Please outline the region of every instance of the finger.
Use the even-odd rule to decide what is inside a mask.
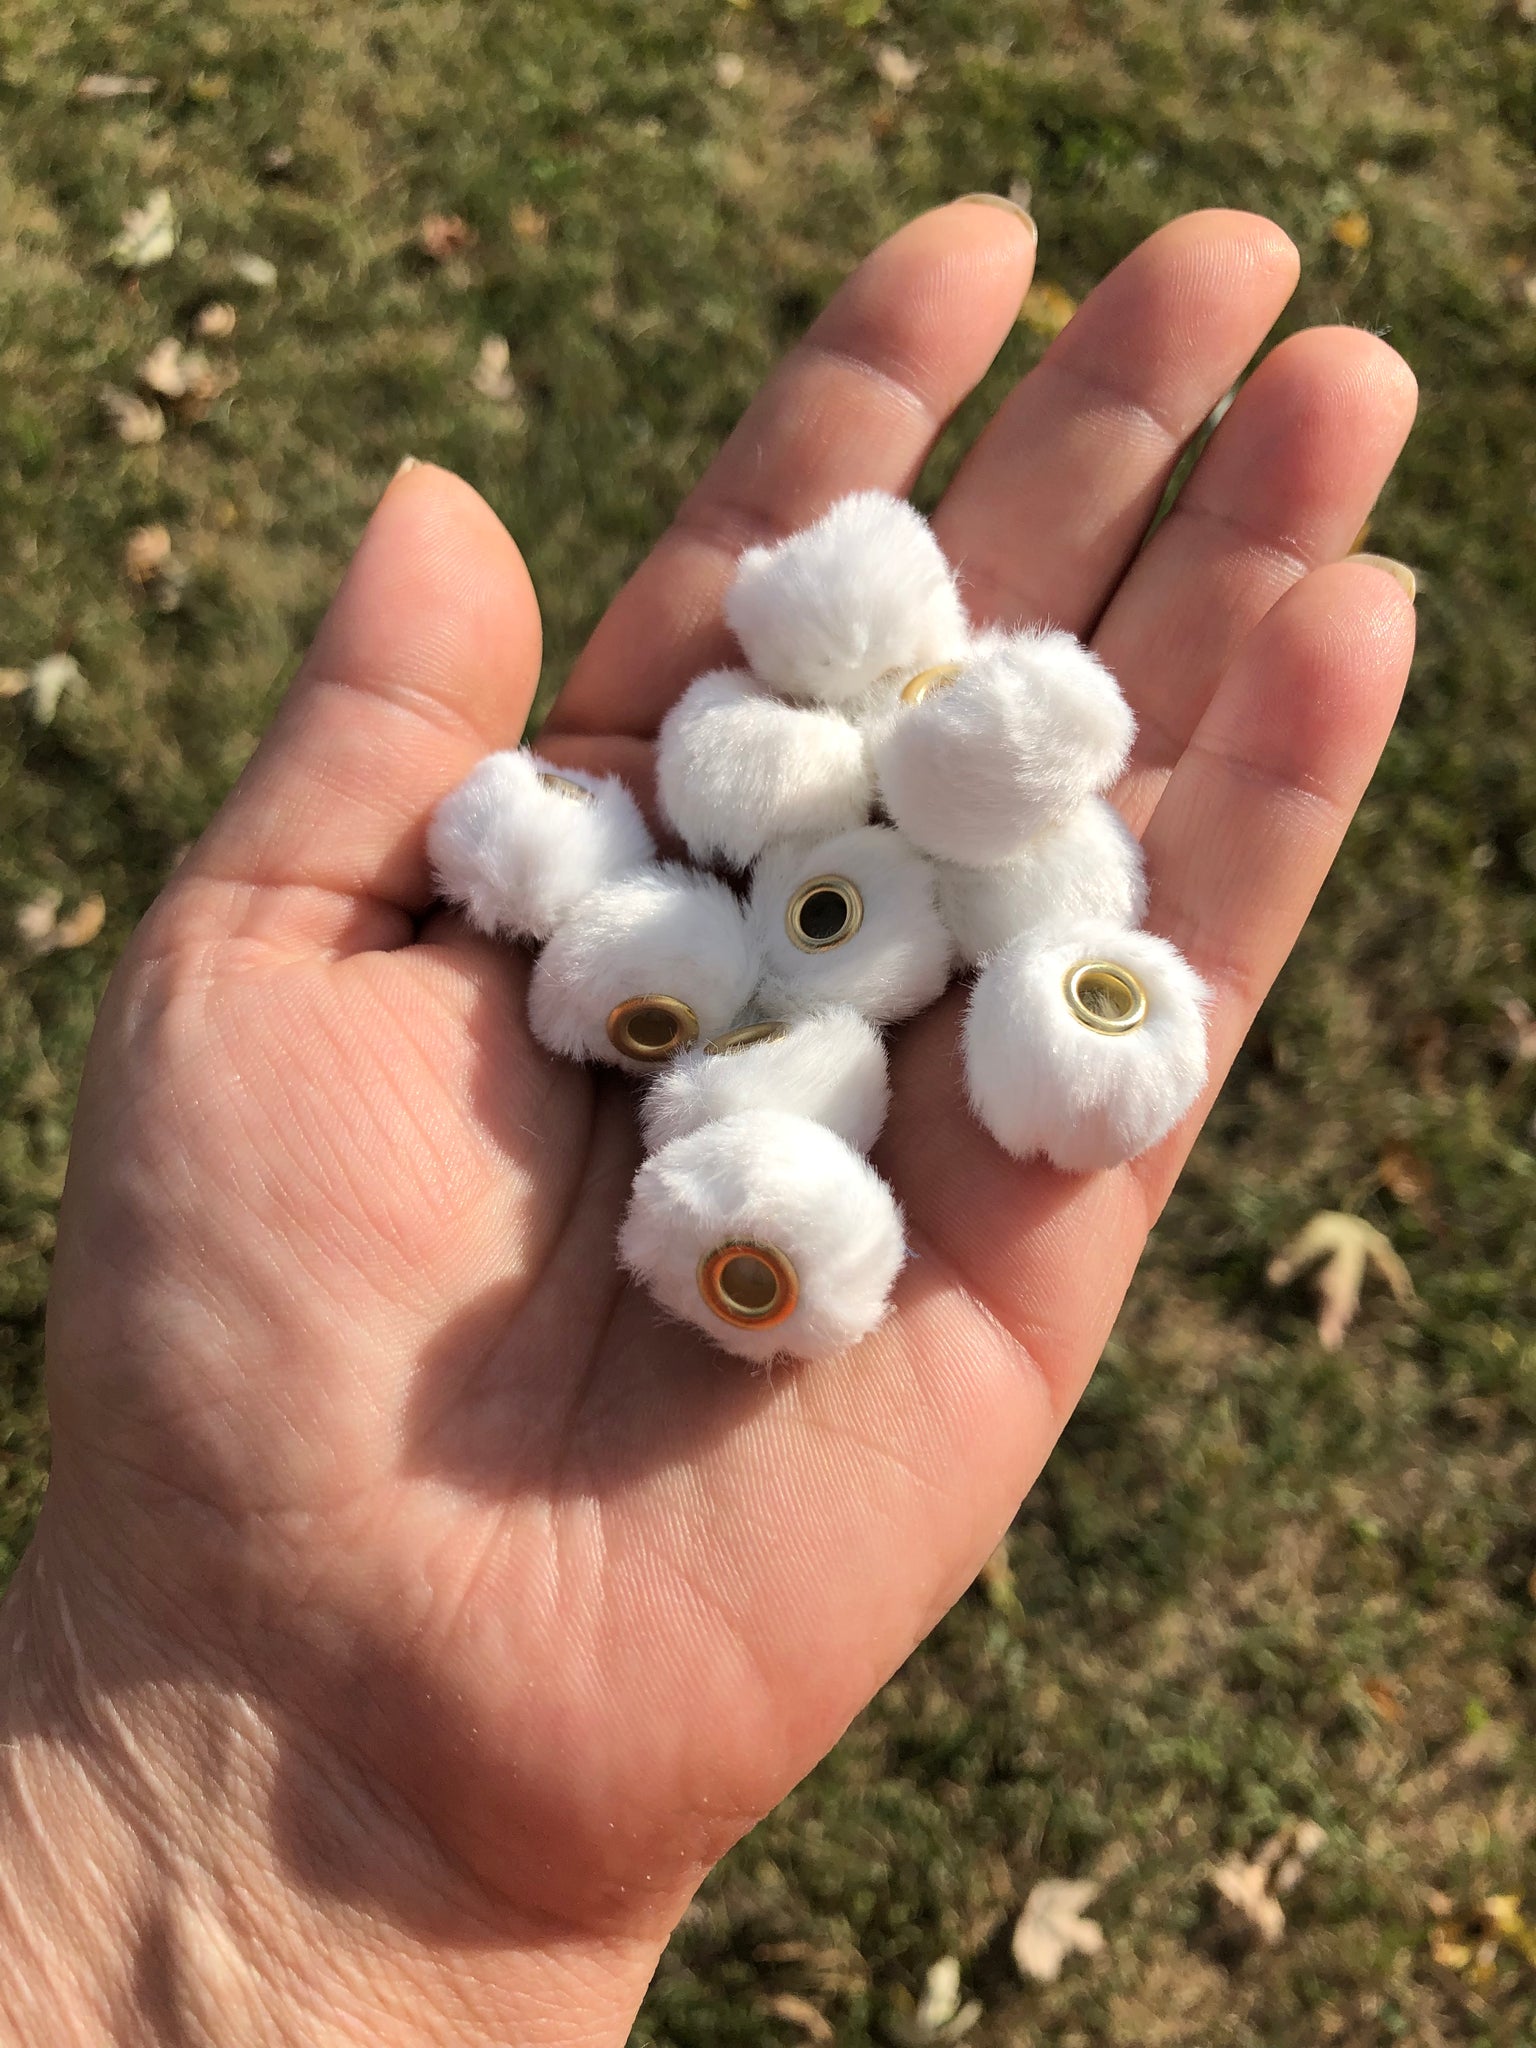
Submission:
[[[659,545],[611,606],[558,700],[550,721],[551,730],[648,734],[687,680],[732,656],[719,605],[736,558],[747,545],[779,537],[809,522],[839,496],[864,487],[907,493],[951,412],[980,379],[1014,322],[1033,265],[1033,225],[1010,208],[957,202],[911,221],[860,265],[758,395]]]
[[[1168,516],[1133,565],[1099,625],[1094,646],[1122,682],[1139,720],[1137,744],[1117,800],[1134,829],[1141,830],[1237,650],[1277,597],[1309,571],[1344,555],[1373,506],[1411,427],[1417,397],[1413,374],[1391,348],[1364,332],[1343,328],[1305,332],[1281,344],[1257,369],[1215,434]]]
[[[171,892],[174,912],[214,936],[229,930],[299,950],[399,943],[433,892],[423,839],[433,804],[488,750],[517,742],[539,673],[537,605],[518,550],[490,508],[468,485],[443,470],[421,465],[397,477],[376,510],[296,681],[238,785],[179,872]]]
[[[1297,251],[1276,225],[1255,215],[1209,210],[1176,220],[1149,238],[1104,279],[1001,408],[958,472],[933,521],[940,539],[963,575],[968,605],[979,622],[1047,620],[1086,635],[1139,544],[1185,445],[1247,363],[1294,289],[1298,273]]]
[[[1347,562],[1317,570],[1283,596],[1248,638],[1169,780],[1144,839],[1153,887],[1148,925],[1174,940],[1213,990],[1209,1104],[1316,897],[1386,742],[1408,673],[1414,641],[1413,603],[1391,575],[1367,564]],[[1204,1107],[1164,1145],[1136,1165],[1153,1214],[1160,1207],[1199,1126]]]

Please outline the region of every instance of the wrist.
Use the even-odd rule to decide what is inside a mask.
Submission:
[[[336,1758],[292,1728],[279,1732],[240,1687],[166,1657],[125,1654],[39,1540],[24,1563],[0,1617],[0,2048],[142,2048],[171,2039],[199,2048],[239,2041],[253,2048],[338,2048],[364,2040],[373,2048],[432,2042],[594,2048],[624,2042],[660,1950],[662,1936],[623,1937],[506,1922],[459,1872],[423,1861],[418,1829]],[[382,1892],[369,1875],[388,1864],[393,1880]]]

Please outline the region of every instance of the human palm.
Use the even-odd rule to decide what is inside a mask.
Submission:
[[[49,1325],[56,1470],[35,1559],[111,1646],[84,1658],[104,1693],[141,1699],[168,1683],[252,1717],[273,1867],[452,1958],[544,1937],[633,1948],[633,1989],[709,1863],[809,1767],[973,1575],[1034,1478],[1088,1376],[1199,1115],[1143,1161],[1088,1178],[1005,1157],[965,1111],[954,994],[895,1037],[891,1119],[877,1159],[905,1208],[912,1255],[885,1326],[847,1357],[756,1376],[659,1314],[617,1271],[613,1243],[637,1157],[629,1084],[550,1062],[525,1028],[526,962],[432,909],[423,830],[434,803],[485,751],[517,741],[538,671],[536,602],[511,540],[466,485],[418,467],[387,492],[298,682],[242,783],[136,936],[108,994],[80,1105]],[[1267,222],[1216,212],[1165,228],[1106,280],[983,432],[934,516],[978,619],[1048,619],[1093,637],[1139,715],[1140,743],[1119,799],[1148,846],[1152,927],[1174,939],[1213,986],[1212,1074],[1223,1073],[1313,897],[1379,752],[1409,660],[1413,613],[1396,582],[1341,564],[1408,430],[1413,381],[1384,344],[1345,328],[1288,339],[1246,383],[1167,520],[1142,544],[1181,448],[1242,371],[1295,284],[1294,252]],[[850,488],[904,489],[1014,320],[1034,241],[1005,210],[963,203],[920,218],[867,261],[788,360],[594,636],[539,743],[554,760],[619,769],[649,801],[649,738],[672,695],[724,651],[718,600],[742,546],[798,527]]]

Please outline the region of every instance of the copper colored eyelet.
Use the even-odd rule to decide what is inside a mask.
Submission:
[[[705,1043],[702,1049],[706,1054],[721,1056],[734,1054],[754,1045],[778,1042],[788,1035],[789,1027],[786,1023],[774,1020],[741,1026],[718,1035]]]
[[[959,663],[945,663],[926,668],[910,679],[901,690],[900,699],[905,705],[914,706],[920,703],[932,692],[949,687],[958,678],[963,665]]]
[[[680,999],[664,994],[646,994],[629,999],[613,1008],[607,1020],[607,1037],[617,1052],[628,1058],[644,1064],[660,1064],[693,1043],[701,1029],[696,1013]]]
[[[730,1241],[704,1254],[698,1269],[699,1294],[714,1315],[740,1329],[770,1329],[790,1317],[798,1302],[798,1277],[787,1255],[773,1246],[748,1241]]]

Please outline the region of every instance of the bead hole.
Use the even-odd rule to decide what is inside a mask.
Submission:
[[[681,1034],[682,1026],[676,1017],[658,1007],[642,1009],[632,1014],[628,1022],[628,1034],[632,1042],[643,1051],[662,1052],[672,1048]]]
[[[858,930],[863,918],[863,898],[853,883],[842,877],[816,877],[801,888],[791,901],[786,920],[789,938],[801,950],[811,952],[829,949],[845,942]]]

